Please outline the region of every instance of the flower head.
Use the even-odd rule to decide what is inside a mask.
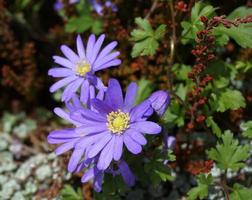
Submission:
[[[155,92],[149,97],[150,102],[151,100],[151,105],[152,107],[159,116],[162,116],[165,112],[170,102],[170,98],[169,94],[166,91],[160,90]]]
[[[71,119],[75,120],[81,123],[84,122],[82,126],[75,128],[76,133],[85,133],[82,139],[76,143],[75,148],[82,150],[84,155],[84,151],[87,157],[91,159],[97,156],[97,168],[100,170],[104,170],[108,168],[112,160],[119,161],[121,158],[123,150],[123,144],[132,154],[139,154],[142,150],[142,145],[146,145],[147,141],[144,136],[144,134],[157,134],[161,132],[161,127],[155,123],[147,120],[144,115],[151,106],[151,102],[147,100],[136,106],[134,106],[136,91],[137,93],[137,86],[134,82],[128,86],[125,98],[123,96],[121,88],[117,80],[111,79],[109,82],[104,101],[97,99],[91,99],[91,105],[97,111],[93,111],[89,109],[81,109],[71,113]]]
[[[116,58],[120,54],[118,51],[112,52],[117,44],[115,41],[110,43],[101,50],[101,47],[106,36],[103,34],[96,40],[95,36],[91,35],[88,40],[86,48],[84,46],[81,38],[79,35],[76,42],[77,46],[77,54],[71,50],[68,46],[64,45],[61,46],[61,50],[66,58],[59,56],[53,56],[54,62],[62,66],[50,69],[48,73],[51,77],[63,78],[57,82],[50,87],[50,91],[54,92],[58,90],[63,87],[65,87],[64,91],[62,95],[62,101],[66,101],[70,100],[73,94],[81,87],[81,92],[80,97],[82,102],[86,104],[89,98],[90,88],[93,85],[100,90],[104,90],[105,88],[101,80],[94,75],[95,72],[100,70],[119,65],[122,61]]]
[[[117,169],[115,169],[111,166],[106,170],[99,170],[96,165],[94,165],[87,170],[86,171],[83,175],[81,180],[83,183],[87,182],[92,179],[93,179],[93,183],[94,189],[96,192],[101,192],[102,188],[104,173],[109,173],[113,175],[114,176],[122,175],[122,177],[125,183],[129,186],[133,186],[135,183],[136,178],[125,161],[123,160],[119,160],[121,161],[117,162]],[[80,164],[77,170],[78,173],[83,167],[86,167],[85,160],[84,162]]]

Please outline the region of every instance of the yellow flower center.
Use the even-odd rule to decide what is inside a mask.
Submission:
[[[88,73],[89,72],[91,68],[90,69],[90,64],[86,61],[84,60],[82,60],[76,64],[76,74],[80,76],[85,76],[87,72]]]
[[[123,112],[119,109],[118,111],[114,111],[110,112],[107,116],[107,126],[109,130],[113,133],[118,134],[120,134],[129,127],[129,124],[130,118],[128,113],[125,113]]]

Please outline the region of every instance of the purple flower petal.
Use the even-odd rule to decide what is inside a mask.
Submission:
[[[103,131],[105,132],[101,132],[96,134],[89,135],[91,136],[86,136],[81,139],[75,144],[75,148],[82,148],[86,149],[86,148],[94,143],[99,141],[105,137],[108,133],[108,131]]]
[[[72,140],[73,139],[81,137],[79,136],[81,135],[77,133],[72,129],[61,129],[63,130],[58,130],[50,132],[50,133],[47,138],[48,142],[48,143],[53,144],[55,144],[67,142]]]
[[[52,68],[48,71],[48,75],[50,75],[50,76],[58,78],[59,77],[65,77],[69,76],[74,75],[73,71],[71,69],[61,68]]]
[[[112,135],[110,134],[106,134],[101,140],[94,144],[93,145],[89,151],[88,154],[88,158],[92,158],[98,154],[103,148],[104,150],[104,148],[108,142],[112,139]]]
[[[161,132],[162,128],[157,124],[153,122],[149,121],[138,121],[140,122],[136,122],[130,125],[130,128],[134,129],[142,133],[151,134],[157,134]]]
[[[136,83],[134,82],[130,84],[127,89],[124,101],[124,108],[123,110],[127,112],[133,107],[135,100],[135,98],[137,93],[138,87]]]
[[[105,98],[105,102],[109,105],[115,110],[122,108],[123,104],[123,99],[121,87],[119,83],[116,79],[110,79],[108,85],[108,87]]]
[[[90,63],[93,64],[93,63],[97,57],[98,54],[100,50],[105,38],[105,34],[102,34],[97,40],[94,46],[91,58],[90,59]]]
[[[136,142],[129,136],[126,134],[124,134],[123,137],[124,143],[129,151],[134,154],[139,154],[142,150],[142,149],[141,145],[140,145]]]
[[[150,107],[150,101],[148,100],[146,100],[140,104],[132,109],[130,113],[130,117],[132,123],[133,122],[143,117],[143,116]]]
[[[114,152],[113,156],[114,160],[118,161],[118,159],[119,161],[122,155],[123,145],[123,136],[119,135],[114,137],[116,138],[115,139]]]
[[[114,52],[97,61],[93,67],[93,70],[96,71],[101,68],[103,67],[103,65],[113,60],[118,56],[120,55],[120,52],[116,51],[117,52]]]
[[[91,104],[95,110],[96,110],[100,113],[104,113],[107,114],[111,112],[112,111],[114,110],[107,104],[105,102],[98,99],[92,99],[91,102]]]
[[[98,122],[107,122],[106,117],[103,116],[98,113],[96,113],[88,109],[83,109],[76,111],[72,113],[71,112],[70,118],[71,116],[71,119],[78,121],[85,124],[85,123],[89,121],[93,122],[91,121]]]
[[[98,171],[100,172],[96,173],[96,177],[95,175],[93,186],[95,191],[97,192],[101,192],[102,188],[103,177],[104,175],[103,171]]]
[[[68,46],[64,45],[62,45],[61,48],[62,53],[73,63],[75,64],[80,60],[79,56],[72,51]]]
[[[65,143],[61,145],[55,150],[55,154],[58,155],[59,155],[66,152],[67,151],[73,148],[75,143],[79,140],[77,139],[73,140],[71,142]]]
[[[78,127],[75,129],[77,133],[81,133],[86,134],[86,135],[95,133],[102,132],[106,130],[107,130],[107,125],[104,123],[92,123],[94,124],[85,125]]]
[[[135,184],[135,177],[134,175],[125,161],[120,161],[122,162],[119,162],[118,166],[123,178],[124,182],[129,186],[134,186]]]
[[[80,100],[81,100],[83,104],[87,104],[89,97],[89,89],[90,89],[88,80],[84,80],[82,85],[81,87],[81,91]]]
[[[67,59],[60,56],[53,56],[54,62],[62,66],[72,69],[74,65],[74,64]]]
[[[109,54],[117,45],[118,43],[115,41],[108,44],[108,45],[103,48],[103,49],[99,54],[96,60],[93,64],[94,66],[98,64],[95,63],[99,62],[99,60],[103,58]]]
[[[146,145],[147,143],[147,141],[143,135],[137,131],[133,129],[129,129],[123,134],[128,134],[131,138],[139,144],[142,145]]]
[[[72,98],[73,94],[77,91],[81,84],[82,84],[83,80],[82,78],[79,78],[75,80],[70,84],[66,87],[62,95],[61,100],[64,101],[68,101]]]
[[[70,158],[68,165],[68,171],[70,172],[74,172],[82,157],[84,153],[85,149],[77,149],[75,148]]]
[[[107,143],[106,147],[102,150],[97,164],[97,168],[101,170],[103,170],[107,169],[111,162],[113,157],[114,147],[115,137],[111,137],[113,138]]]
[[[83,42],[80,35],[78,35],[76,41],[77,46],[77,50],[78,54],[81,59],[85,59],[86,55],[85,57],[85,49],[83,43]]]
[[[119,59],[116,59],[112,60],[108,62],[103,65],[101,65],[101,66],[96,68],[95,71],[97,71],[111,67],[120,65],[121,64],[121,60]]]
[[[88,58],[89,63],[92,63],[90,61],[92,57],[93,50],[95,42],[95,35],[93,34],[89,37],[86,49],[87,54],[86,52],[86,54],[87,60]]]
[[[75,76],[70,76],[62,79],[53,84],[50,88],[50,92],[52,92],[52,93],[63,87],[73,81],[77,79],[78,79],[78,77],[74,75]]]
[[[79,126],[83,124],[71,119],[69,113],[66,113],[63,109],[59,108],[55,108],[54,110],[55,114],[56,114],[63,119],[64,119],[69,122],[75,125],[75,126]]]
[[[84,183],[85,183],[94,178],[95,174],[94,173],[94,168],[90,168],[89,170],[85,172],[81,179],[81,182]]]

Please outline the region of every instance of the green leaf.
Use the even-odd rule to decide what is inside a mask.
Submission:
[[[252,193],[252,188],[247,188],[242,186],[238,184],[234,184],[233,191],[230,196],[230,199],[233,200],[246,200],[251,199]]]
[[[243,6],[241,6],[237,8],[230,13],[227,18],[231,20],[233,20],[239,17],[239,18],[243,18],[247,16],[252,14],[252,8],[250,8]]]
[[[80,188],[76,189],[78,190],[76,192],[71,185],[67,184],[66,184],[62,190],[60,192],[61,196],[63,200],[81,200],[83,199],[82,194]]]
[[[242,135],[251,139],[252,137],[252,121],[249,121],[241,123],[240,127],[243,131]]]
[[[210,159],[211,159],[217,162],[217,166],[221,169],[225,169],[224,170],[228,169],[237,170],[245,165],[243,161],[247,159],[249,156],[249,146],[247,145],[239,146],[238,140],[233,139],[233,134],[229,131],[225,131],[224,135],[222,135],[222,143],[218,143],[216,147],[217,148],[212,148],[207,152]]]
[[[252,23],[247,23],[249,24],[242,24],[237,27],[226,28],[222,26],[216,27],[214,30],[214,34],[221,34],[226,35],[236,41],[241,47],[246,48],[251,48],[252,46]]]
[[[242,24],[237,27],[226,28],[222,26],[216,27],[214,30],[214,34],[217,35],[227,36],[235,40],[240,46],[244,48],[248,47],[251,48],[252,46],[252,24],[250,23],[246,24]],[[243,18],[247,16],[252,14],[252,8],[248,8],[244,6],[240,6],[242,7],[239,7],[229,14],[227,18],[231,20],[233,20],[237,18]],[[227,44],[228,40],[226,40],[226,43],[224,41],[223,44]]]
[[[212,131],[218,138],[221,137],[222,133],[221,129],[219,127],[213,119],[213,118],[214,117],[210,116],[206,119],[206,123],[207,127],[211,127]]]
[[[218,106],[217,111],[221,112],[225,112],[226,110],[230,109],[234,110],[239,108],[244,107],[246,106],[244,97],[240,91],[236,90],[227,89],[225,92],[221,93],[220,97],[218,99]]]
[[[98,34],[102,31],[102,24],[100,21],[92,19],[89,15],[85,14],[79,17],[75,17],[71,18],[65,26],[65,31],[73,33],[71,32],[81,33],[90,29],[91,29],[93,33]]]
[[[159,46],[159,42],[158,41],[162,39],[164,36],[166,28],[166,25],[161,25],[154,31],[151,26],[148,20],[140,18],[136,18],[134,22],[138,25],[139,29],[134,29],[131,33],[132,40],[135,42],[131,55],[134,57],[148,55],[154,55],[156,51]]]
[[[199,198],[200,199],[204,199],[208,194],[208,189],[211,184],[212,184],[213,180],[213,179],[211,175],[200,174],[197,179],[198,185],[198,186],[191,189],[188,193],[188,199],[191,200],[195,200]]]
[[[151,81],[149,81],[145,79],[141,79],[140,81],[139,79],[138,85],[138,89],[135,103],[138,104],[142,102],[144,100],[149,96],[153,89],[152,90],[152,86],[150,82]]]
[[[202,16],[205,16],[209,18],[214,15],[216,8],[215,8],[212,6],[201,2],[197,2],[192,9],[190,21],[185,21],[181,22],[181,25],[183,28],[181,40],[183,44],[188,44],[186,43],[194,42],[196,37],[196,33],[203,28],[203,24],[200,20],[201,15]]]

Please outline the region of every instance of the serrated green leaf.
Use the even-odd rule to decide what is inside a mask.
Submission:
[[[63,200],[81,200],[83,199],[82,194],[80,188],[76,189],[78,190],[76,192],[73,187],[70,185],[66,184],[62,190],[60,192],[61,196]]]
[[[244,97],[240,91],[236,90],[227,89],[225,92],[221,93],[220,97],[218,99],[218,104],[217,111],[221,112],[225,112],[226,110],[230,109],[234,110],[239,108],[244,107],[246,106]]]
[[[230,199],[233,200],[247,200],[251,199],[252,193],[252,188],[247,188],[242,186],[238,184],[234,184],[233,191],[230,196]]]
[[[247,159],[249,156],[249,146],[247,145],[239,146],[238,142],[239,141],[233,138],[233,134],[229,131],[225,131],[224,135],[222,135],[222,143],[218,143],[216,147],[217,148],[212,148],[207,152],[210,159],[211,159],[217,162],[217,166],[221,169],[225,169],[224,170],[228,169],[237,170],[245,165],[243,161]]]
[[[252,137],[252,121],[249,121],[241,123],[241,125],[240,126],[242,130],[243,130],[242,135],[251,139]]]
[[[240,18],[242,18],[252,14],[252,8],[250,8],[243,6],[241,6],[237,8],[230,13],[227,18],[231,20],[233,20],[239,17]]]
[[[221,137],[222,133],[221,129],[219,127],[215,122],[216,121],[214,121],[212,116],[209,116],[206,120],[206,125],[209,127],[211,127],[212,131],[217,137]]]
[[[154,55],[159,45],[158,41],[164,37],[166,25],[161,25],[154,31],[151,26],[148,20],[140,18],[136,18],[135,21],[139,28],[138,29],[134,29],[131,33],[131,40],[135,42],[131,55],[133,57],[148,55]]]
[[[210,17],[214,15],[216,8],[215,8],[212,6],[201,2],[197,2],[192,9],[190,21],[183,21],[181,24],[182,28],[183,26],[182,36],[181,40],[183,44],[189,43],[190,42],[194,42],[196,37],[196,33],[203,28],[203,24],[200,20],[200,17],[203,16]]]
[[[156,51],[157,47],[158,49],[159,43],[153,38],[150,37],[140,42],[137,42],[134,46],[131,54],[133,58],[138,56],[141,55],[139,56],[150,55],[154,55]]]
[[[208,194],[208,189],[211,184],[212,184],[213,180],[212,176],[210,175],[200,174],[197,179],[198,184],[199,185],[191,189],[188,193],[188,198],[189,200],[204,199]]]

